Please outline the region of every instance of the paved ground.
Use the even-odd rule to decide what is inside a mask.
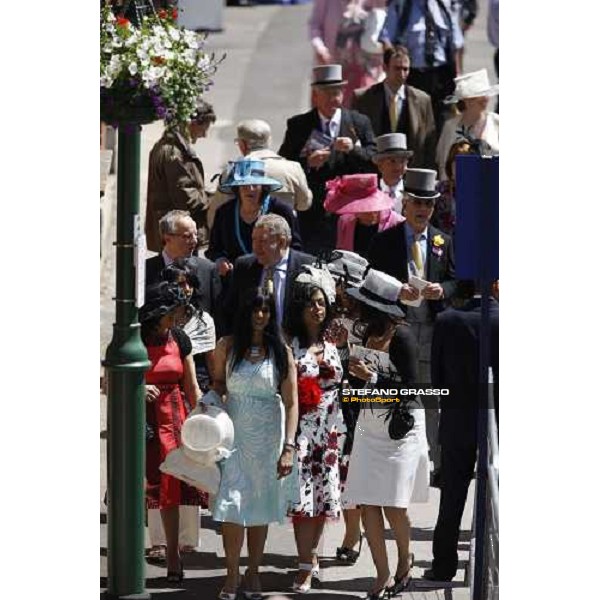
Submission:
[[[267,119],[273,130],[274,147],[278,148],[283,136],[287,118],[308,108],[311,56],[305,28],[311,5],[282,7],[225,8],[224,32],[209,37],[208,47],[218,53],[228,53],[215,78],[215,85],[206,98],[215,105],[218,121],[211,129],[208,138],[199,142],[197,148],[209,176],[220,171],[225,162],[238,154],[234,145],[235,125],[240,119],[253,117]],[[209,516],[203,518],[200,552],[185,558],[186,579],[182,588],[168,588],[163,569],[150,565],[147,569],[147,589],[155,596],[163,594],[183,599],[216,597],[225,572],[222,543]],[[409,511],[412,523],[412,549],[416,557],[415,581],[405,598],[466,600],[469,592],[462,583],[464,572],[462,568],[451,586],[435,589],[419,578],[430,564],[432,531],[436,519],[439,494],[432,488],[429,503],[411,507]],[[342,524],[332,524],[327,527],[324,538],[322,569],[323,589],[311,591],[309,596],[321,600],[359,597],[369,586],[375,571],[366,545],[357,564],[352,567],[337,566],[332,557],[343,536]],[[114,282],[114,238],[116,178],[113,174],[108,179],[106,195],[103,204],[105,226],[101,267],[101,316],[100,357],[112,337]],[[295,566],[295,548],[291,524],[272,527],[267,542],[263,580],[263,587],[268,594],[288,590]],[[492,53],[485,34],[486,3],[481,3],[482,12],[467,39],[466,72],[485,67],[494,80]],[[161,122],[143,127],[141,163],[141,213],[144,214],[148,152],[162,132]],[[105,508],[101,501],[101,590],[106,586],[106,539]],[[472,503],[472,489],[462,525],[464,529],[460,544],[460,559],[468,559],[468,536]],[[101,499],[106,488],[105,445],[104,433],[101,434]],[[106,427],[106,398],[101,396],[101,433]],[[388,534],[388,551],[395,559],[395,547],[392,537]]]

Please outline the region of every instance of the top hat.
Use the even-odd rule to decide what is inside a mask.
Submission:
[[[326,182],[327,193],[324,205],[326,211],[340,215],[388,210],[393,207],[393,199],[378,188],[378,178],[376,174],[354,174],[341,176]]]
[[[403,284],[395,278],[381,271],[370,268],[363,282],[359,288],[349,288],[346,293],[351,297],[359,301],[372,306],[382,312],[398,317],[404,317],[405,314],[398,304],[398,296]]]
[[[228,163],[228,170],[223,181],[219,185],[220,191],[227,193],[233,193],[233,188],[246,185],[260,185],[267,189],[269,192],[273,192],[283,187],[282,183],[265,175],[265,162],[261,160],[242,158],[234,162]]]
[[[391,133],[382,135],[376,138],[377,151],[372,160],[376,163],[378,159],[390,156],[398,156],[408,158],[413,157],[413,151],[407,150],[407,144],[406,135],[402,133]]]
[[[498,95],[499,91],[499,85],[490,86],[488,75],[486,69],[480,69],[480,70],[462,75],[454,79],[456,87],[454,93],[443,101],[448,104],[457,102],[468,98],[481,97],[489,97]]]
[[[344,250],[335,250],[330,261],[326,264],[327,268],[334,278],[339,278],[344,280],[347,285],[354,287],[358,287],[364,279],[364,274],[368,266],[368,261],[360,255],[350,251]]]
[[[343,80],[342,73],[342,66],[338,64],[331,64],[329,65],[322,65],[313,67],[313,77],[312,86],[325,87],[341,86],[346,85],[347,81]]]
[[[436,171],[429,169],[408,168],[404,178],[404,193],[416,198],[435,199],[441,195],[436,189]]]

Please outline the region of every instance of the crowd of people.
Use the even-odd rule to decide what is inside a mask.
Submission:
[[[221,526],[227,571],[219,600],[262,599],[260,572],[269,524],[292,520],[299,566],[289,589],[307,593],[319,578],[319,546],[327,520],[344,519],[345,531],[335,555],[339,562],[355,564],[366,538],[377,574],[366,596],[372,600],[397,596],[410,584],[413,559],[407,510],[411,503],[427,502],[430,485],[442,488],[434,539],[434,561],[425,578],[450,582],[458,568],[458,532],[476,457],[479,320],[482,298],[475,282],[456,280],[454,252],[458,155],[499,155],[499,115],[490,108],[499,86],[490,84],[486,70],[459,74],[464,33],[472,21],[474,3],[437,1],[315,1],[308,29],[315,56],[311,85],[311,110],[289,118],[280,150],[273,150],[270,124],[260,119],[246,119],[238,124],[236,142],[241,155],[220,172],[217,194],[208,194],[201,159],[193,146],[217,119],[215,108],[201,99],[190,122],[168,126],[150,154],[145,228],[149,249],[157,253],[146,262],[146,302],[138,314],[151,365],[146,375],[146,482],[153,557],[165,561],[169,582],[183,581],[182,553],[199,544],[198,506],[204,507]],[[160,470],[168,453],[182,446],[182,427],[190,413],[206,410],[208,400],[229,415],[235,432],[232,452],[218,462],[221,477],[217,493],[209,493]],[[345,390],[372,388],[438,388],[452,386],[460,391],[462,410],[456,411],[436,395],[411,393],[386,408],[344,402]],[[491,301],[492,365],[498,379],[498,286]],[[398,551],[397,565],[390,565],[386,550],[385,519],[389,523]],[[240,578],[240,552],[247,538],[248,567]]]

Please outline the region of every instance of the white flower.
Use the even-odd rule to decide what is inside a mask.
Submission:
[[[110,76],[106,75],[102,75],[100,78],[100,86],[105,88],[109,88],[112,86],[113,80]]]
[[[138,72],[138,65],[134,62],[133,62],[129,64],[129,73],[133,76],[137,74]]]
[[[180,31],[178,29],[171,27],[170,29],[169,27],[169,32],[170,36],[173,41],[179,41],[181,37]]]

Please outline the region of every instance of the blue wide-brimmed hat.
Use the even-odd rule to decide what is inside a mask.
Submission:
[[[283,184],[279,181],[266,176],[265,171],[265,163],[261,160],[243,158],[229,163],[227,172],[219,186],[220,191],[227,193],[233,193],[233,188],[246,185],[261,185],[271,193],[282,188]]]

